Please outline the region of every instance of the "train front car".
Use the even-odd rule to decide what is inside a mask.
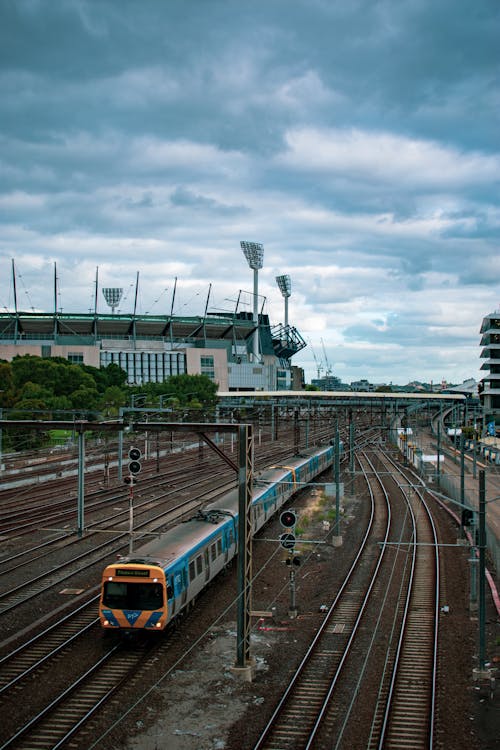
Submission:
[[[103,572],[99,613],[101,625],[104,629],[125,631],[134,630],[160,631],[164,629],[168,618],[167,599],[167,587],[164,569],[158,565],[144,560],[130,560],[124,559],[107,566]]]

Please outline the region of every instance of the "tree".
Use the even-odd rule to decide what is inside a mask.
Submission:
[[[43,406],[40,408],[47,408],[47,403],[52,396],[52,391],[38,383],[26,381],[19,390],[16,405],[19,409],[19,403],[29,401],[37,401]]]
[[[97,410],[99,399],[99,393],[95,387],[87,387],[83,385],[71,393],[69,397],[72,405],[72,409],[84,411],[93,411]]]
[[[173,376],[161,383],[148,382],[140,386],[133,386],[128,389],[128,400],[133,395],[145,397],[140,401],[140,406],[152,406],[158,404],[162,395],[163,403],[170,402],[182,407],[199,408],[214,406],[217,402],[217,386],[207,375],[193,375],[183,374]]]
[[[8,362],[1,360],[0,363],[0,407],[7,407],[13,404],[15,396],[15,392],[13,376],[11,364]]]
[[[117,415],[119,408],[125,406],[127,402],[127,398],[123,390],[117,385],[113,385],[106,388],[99,402],[99,407],[107,416],[112,415]]]
[[[14,357],[12,361],[12,369],[14,386],[19,392],[25,383],[29,382],[39,384],[56,396],[66,395],[71,398],[72,394],[80,388],[95,389],[95,381],[91,375],[83,370],[81,366],[72,364],[60,357],[51,359],[27,355]]]
[[[191,375],[183,374],[170,377],[163,385],[165,389],[175,397],[177,398],[181,406],[188,406],[198,404],[201,406],[212,406],[216,404],[217,400],[217,386],[207,375]]]
[[[127,380],[127,372],[114,363],[110,363],[106,368],[97,368],[87,365],[78,365],[81,369],[92,377],[100,393],[104,393],[107,388],[114,386],[125,389]]]

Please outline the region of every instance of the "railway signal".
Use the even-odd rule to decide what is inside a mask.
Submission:
[[[130,460],[128,467],[130,474],[134,475],[138,474],[141,470],[141,465],[140,460],[142,456],[140,449],[133,447],[129,449],[128,455]]]
[[[284,549],[292,549],[295,547],[295,543],[296,539],[295,534],[289,532],[281,534],[279,538],[280,544]]]
[[[474,514],[472,509],[468,508],[463,508],[461,512],[461,525],[465,527],[468,526],[473,525],[474,518]]]
[[[295,510],[284,510],[280,515],[280,522],[282,526],[289,529],[294,528],[297,522],[297,516]]]
[[[124,478],[124,483],[130,486],[131,486],[135,485],[137,480],[135,478],[133,475],[129,475],[125,477]]]
[[[290,550],[288,556],[285,561],[286,565],[291,566],[300,567],[302,561],[300,552],[294,550]]]

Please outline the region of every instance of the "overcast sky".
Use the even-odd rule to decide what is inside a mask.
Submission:
[[[358,379],[405,384],[411,380],[460,382],[469,377],[481,378],[480,328],[483,317],[500,308],[499,195],[500,155],[500,3],[496,0],[51,0],[0,0],[0,308],[13,309],[12,258],[16,269],[18,309],[54,310],[53,275],[57,263],[58,310],[87,313],[94,305],[96,268],[99,275],[99,312],[108,312],[100,287],[123,286],[122,313],[133,311],[136,277],[139,271],[138,313],[170,314],[174,279],[178,278],[173,314],[196,315],[217,310],[252,309],[253,276],[240,249],[240,240],[262,242],[266,253],[259,277],[260,303],[274,325],[284,321],[284,302],[274,277],[290,274],[289,321],[309,345],[292,362],[305,368],[307,381],[316,375],[315,359],[347,383]]]

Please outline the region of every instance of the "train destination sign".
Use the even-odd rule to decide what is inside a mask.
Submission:
[[[116,576],[139,577],[149,577],[149,569],[127,569],[117,568],[115,574]]]

